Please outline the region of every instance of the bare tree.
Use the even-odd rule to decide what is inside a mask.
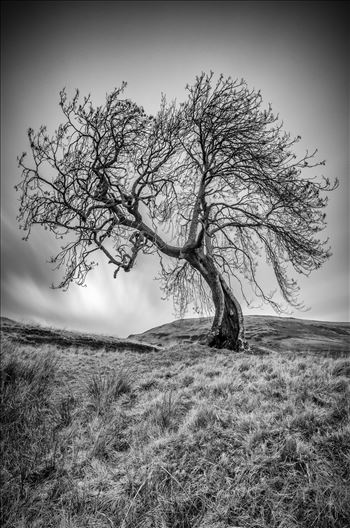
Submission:
[[[68,100],[65,90],[60,92],[60,103],[65,119],[51,138],[43,126],[38,132],[28,131],[32,157],[30,165],[26,164],[25,153],[18,159],[22,172],[19,220],[28,238],[32,225],[41,224],[58,238],[65,238],[65,245],[51,261],[66,271],[58,287],[67,288],[72,281],[82,285],[95,263],[91,260],[96,251],[103,252],[114,268],[114,278],[121,269],[127,272],[132,269],[139,254],[157,253],[160,258],[164,293],[172,296],[182,315],[192,301],[199,306],[212,301],[216,310],[208,341],[210,345],[238,350],[245,346],[242,310],[233,292],[232,281],[238,284],[245,296],[243,284],[249,284],[256,295],[278,310],[280,306],[258,281],[256,268],[263,253],[273,269],[282,295],[288,303],[297,306],[297,284],[289,275],[287,264],[291,264],[298,273],[307,274],[321,266],[330,255],[329,249],[316,236],[325,226],[324,208],[328,199],[320,194],[336,187],[326,179],[304,178],[301,172],[325,163],[314,162],[315,152],[298,158],[292,148],[301,137],[293,138],[282,130],[282,126],[270,107],[264,110],[260,93],[249,89],[244,81],[220,78],[215,83],[213,75],[202,73],[187,90],[188,99],[178,106],[162,98],[160,110],[155,117],[146,115],[142,108],[123,96],[125,84],[111,93],[103,106],[93,108],[89,96],[80,100],[78,90],[72,100]]]

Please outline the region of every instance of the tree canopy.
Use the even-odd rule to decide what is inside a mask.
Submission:
[[[196,299],[201,304],[215,300],[211,279],[219,277],[233,287],[236,281],[245,297],[245,285],[251,285],[255,296],[269,302],[278,310],[279,305],[257,277],[259,259],[265,258],[272,267],[281,293],[289,304],[299,306],[296,281],[290,276],[290,266],[298,273],[307,274],[321,266],[330,255],[327,241],[321,241],[317,234],[326,226],[324,210],[328,199],[324,192],[335,188],[337,184],[316,176],[314,169],[325,162],[315,160],[316,151],[298,157],[295,146],[300,139],[287,133],[270,106],[263,108],[261,92],[249,88],[244,81],[202,73],[191,86],[186,87],[187,99],[179,105],[162,97],[159,112],[154,116],[147,115],[144,109],[124,96],[125,83],[107,96],[105,104],[94,108],[90,96],[80,98],[78,90],[71,100],[62,89],[59,102],[65,120],[51,136],[43,125],[38,132],[28,131],[32,158],[28,165],[25,153],[18,159],[23,178],[17,188],[22,192],[19,219],[28,236],[33,225],[40,224],[65,241],[60,251],[51,261],[65,272],[58,287],[67,288],[72,281],[84,284],[87,274],[94,266],[94,252],[102,251],[114,268],[114,277],[121,270],[130,272],[140,253],[157,253],[161,261],[160,271],[164,291],[173,298],[180,312],[185,313],[188,304]]]

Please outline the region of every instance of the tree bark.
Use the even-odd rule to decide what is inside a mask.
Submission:
[[[198,270],[210,288],[215,308],[215,314],[208,340],[208,345],[217,348],[227,348],[234,351],[241,351],[246,350],[248,346],[244,336],[244,322],[241,307],[225,280],[216,268],[213,259],[199,250],[195,250],[186,256],[190,264]]]
[[[240,305],[222,276],[219,275],[219,286],[222,290],[223,304],[223,309],[217,302],[213,294],[213,299],[215,307],[215,314],[214,319],[209,337],[209,345],[218,348],[227,348],[236,351],[242,351],[246,349],[247,344],[244,338],[244,321],[242,311]]]

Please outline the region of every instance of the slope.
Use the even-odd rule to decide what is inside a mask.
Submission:
[[[266,316],[245,316],[246,336],[252,349],[256,352],[266,352],[270,350],[319,351],[330,351],[335,354],[350,351],[350,323],[316,321],[282,317]],[[199,342],[210,328],[211,318],[192,318],[175,321],[149,330],[140,334],[129,335],[129,338],[140,342],[162,345],[169,345],[181,342]]]

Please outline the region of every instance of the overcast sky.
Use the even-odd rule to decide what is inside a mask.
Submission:
[[[318,272],[300,280],[301,297],[311,309],[305,313],[294,311],[292,316],[326,320],[349,320],[349,185],[348,146],[349,49],[346,4],[342,2],[242,2],[234,1],[82,2],[27,2],[2,2],[1,91],[1,315],[56,326],[125,336],[174,320],[172,303],[163,301],[158,282],[154,280],[158,263],[152,258],[141,260],[133,271],[113,279],[111,268],[103,264],[88,276],[86,289],[73,285],[67,293],[49,288],[56,278],[47,260],[55,251],[55,242],[43,229],[35,229],[28,243],[23,241],[16,220],[18,197],[13,187],[20,177],[15,156],[28,149],[26,129],[46,124],[52,133],[61,120],[58,98],[58,91],[65,86],[71,94],[76,87],[84,95],[90,92],[94,103],[101,104],[106,94],[124,80],[128,82],[126,95],[144,107],[147,112],[156,113],[162,93],[181,102],[185,97],[185,85],[203,71],[245,79],[250,87],[260,89],[265,103],[271,102],[274,110],[283,119],[286,130],[302,136],[301,147],[311,151],[318,147],[321,159],[328,161],[322,174],[340,179],[340,188],[329,196],[327,231],[334,255]],[[249,309],[243,304],[244,313],[273,313],[270,307]]]

